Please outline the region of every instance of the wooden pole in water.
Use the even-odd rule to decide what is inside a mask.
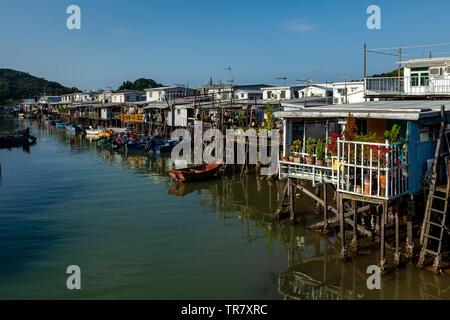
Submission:
[[[353,237],[351,245],[353,250],[353,251],[357,252],[358,250],[358,241],[357,236],[358,238],[357,229],[357,202],[354,200],[352,200],[353,219]]]
[[[320,213],[320,205],[319,201],[316,201],[315,210],[315,215],[319,215]],[[315,189],[315,193],[316,197],[320,198],[320,186],[316,186]]]
[[[400,263],[400,250],[399,245],[400,247],[399,230],[399,206],[398,201],[397,199],[395,206],[394,211],[395,209],[395,229],[396,245],[394,258],[394,262],[395,266],[398,266]]]
[[[388,202],[387,201],[383,201],[383,206],[382,204],[383,209],[381,215],[381,227],[380,248],[380,269],[382,273],[384,273],[386,264],[385,255],[385,225],[386,221],[385,219],[387,215],[388,206]]]
[[[346,247],[345,246],[345,228],[343,199],[341,194],[339,192],[338,195],[338,213],[340,220],[340,229],[341,247],[340,260],[345,261],[347,257]]]
[[[328,228],[327,217],[328,208],[327,195],[327,185],[325,182],[323,185],[323,196],[324,204],[323,208],[324,220],[324,226],[323,228],[326,233]]]

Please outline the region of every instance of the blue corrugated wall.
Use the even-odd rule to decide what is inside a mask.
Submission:
[[[409,176],[409,190],[410,194],[415,194],[421,191],[422,187],[424,173],[426,168],[426,160],[434,158],[434,155],[436,147],[436,141],[420,142],[420,130],[419,125],[417,121],[408,121],[407,127],[408,141],[408,158],[409,168],[408,172]]]

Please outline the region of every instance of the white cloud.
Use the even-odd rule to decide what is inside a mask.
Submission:
[[[288,20],[283,23],[281,27],[285,30],[291,31],[294,32],[303,33],[308,32],[313,30],[317,27],[315,26],[307,23],[303,20],[299,19],[295,19],[291,20]]]

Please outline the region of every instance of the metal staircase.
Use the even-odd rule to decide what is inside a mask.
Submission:
[[[450,175],[448,174],[450,166],[449,153],[450,148],[447,133],[447,124],[444,107],[441,109],[441,123],[432,170],[430,189],[427,202],[420,240],[422,247],[418,264],[419,268],[423,268],[425,257],[430,256],[434,258],[433,270],[438,274],[440,269],[442,245],[444,234],[446,230],[446,218],[450,193]],[[438,182],[438,166],[441,165],[446,169],[444,174],[446,184],[437,186]],[[446,142],[446,146],[443,145],[442,141],[444,138]]]

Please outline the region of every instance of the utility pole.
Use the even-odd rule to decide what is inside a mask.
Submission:
[[[364,43],[364,70],[363,72],[365,73],[363,75],[364,87],[366,83],[366,64],[367,48],[366,43]],[[364,98],[366,102],[367,100],[367,98],[365,92],[364,93]]]
[[[400,76],[401,78],[401,64],[402,50],[403,49],[399,48],[399,55],[398,53],[399,57],[398,70],[398,92],[400,92],[401,85],[400,84],[401,80]]]
[[[344,85],[345,99],[345,104],[348,104],[348,100],[347,85],[347,77],[343,77],[344,81]]]

